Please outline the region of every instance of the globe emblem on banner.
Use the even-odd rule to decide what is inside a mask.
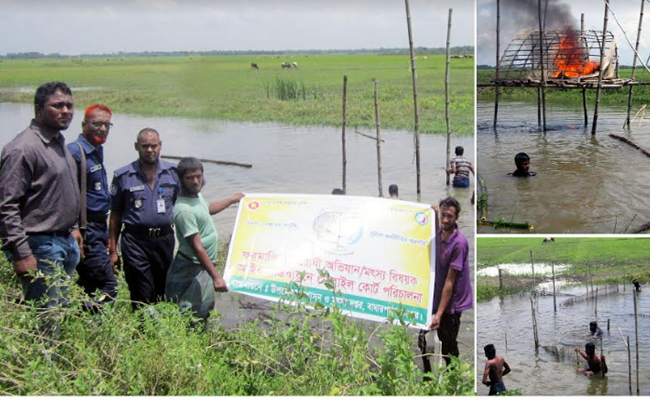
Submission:
[[[337,211],[329,211],[321,213],[314,221],[313,228],[317,240],[323,244],[327,251],[336,254],[343,255],[353,253],[352,247],[362,238],[364,232],[364,228],[362,220],[358,215]]]
[[[255,201],[253,201],[248,204],[248,208],[251,210],[255,210],[259,208],[260,206],[259,202]]]
[[[429,219],[427,215],[423,212],[418,212],[417,214],[416,212],[415,218],[416,222],[420,225],[423,226],[427,224]]]

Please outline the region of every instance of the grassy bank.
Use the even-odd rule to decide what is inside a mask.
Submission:
[[[164,303],[136,312],[131,311],[126,285],[120,277],[120,298],[100,314],[93,315],[80,311],[84,297],[76,285],[71,286],[70,307],[55,309],[39,319],[34,307],[18,303],[20,291],[11,267],[4,258],[0,259],[0,362],[4,366],[0,372],[0,394],[8,395],[285,395],[473,395],[473,372],[469,364],[455,362],[455,369],[434,372],[431,381],[424,381],[422,373],[415,363],[413,331],[403,326],[384,325],[370,335],[336,310],[308,310],[304,307],[280,309],[281,317],[242,321],[236,328],[221,328],[219,315],[212,315],[205,330],[201,325],[195,327],[190,317],[181,313],[175,304]],[[54,338],[38,328],[44,318],[60,327],[60,335]],[[371,335],[379,339],[379,346],[370,348]],[[222,294],[217,301],[222,301],[232,294]]]
[[[535,264],[569,264],[570,268],[563,271],[563,275],[579,280],[593,279],[594,284],[617,283],[630,283],[634,277],[643,282],[650,282],[650,266],[648,266],[648,247],[650,239],[646,238],[557,238],[554,243],[542,244],[542,238],[478,238],[477,243],[477,264],[479,269],[500,264],[530,264],[530,252],[532,251]],[[499,281],[497,277],[477,276],[477,297],[480,302],[496,296],[524,292],[533,288],[531,275],[519,275],[515,278],[509,275],[503,290],[499,291]],[[538,282],[542,277],[537,275]]]
[[[557,104],[562,104],[580,106],[582,105],[582,91],[578,89],[553,89],[549,88],[547,91],[547,101]],[[537,103],[537,88],[511,88],[500,88],[500,101],[517,101]],[[611,106],[627,106],[628,88],[619,89],[617,90],[611,89],[603,90],[601,98],[601,104]],[[650,103],[650,86],[639,86],[634,88],[634,93],[632,109],[632,116],[637,112],[642,105]],[[482,101],[494,101],[494,87],[482,87],[477,89],[477,100]],[[494,76],[495,70],[490,70],[482,69],[477,71],[477,83],[489,83]],[[587,90],[587,105],[590,113],[594,112],[592,109],[595,102],[596,94],[596,90]],[[636,80],[641,81],[650,81],[650,76],[646,71],[642,71],[637,69]],[[631,70],[626,69],[620,71],[621,78],[631,78]]]
[[[343,76],[348,75],[347,106],[349,130],[357,127],[374,128],[374,79],[379,81],[381,123],[383,128],[413,130],[414,120],[411,74],[408,55],[361,55],[231,56],[72,59],[6,60],[0,64],[0,101],[33,102],[34,88],[46,81],[61,80],[76,88],[86,88],[74,92],[75,101],[79,108],[98,102],[106,103],[117,112],[154,116],[170,116],[247,121],[272,121],[298,125],[319,125],[340,126],[342,122],[342,98]],[[417,64],[421,133],[445,133],[444,100],[445,55],[431,55],[425,59],[419,56]],[[451,64],[451,93],[450,116],[453,134],[474,134],[474,59],[452,59]],[[282,61],[296,61],[300,69],[282,69]],[[287,87],[299,90],[296,96],[285,97]],[[252,62],[259,64],[259,71],[249,67]]]

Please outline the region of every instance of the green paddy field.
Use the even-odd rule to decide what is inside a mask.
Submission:
[[[477,243],[477,265],[479,272],[482,268],[504,264],[530,264],[530,252],[532,251],[535,264],[568,264],[572,266],[564,273],[579,280],[588,275],[594,284],[625,283],[630,284],[634,277],[644,284],[650,283],[650,265],[649,238],[582,238],[570,237],[556,238],[554,243],[542,244],[543,238],[513,238],[478,238]],[[520,279],[509,279],[511,286],[505,285],[500,292],[497,277],[477,276],[477,301],[484,301],[498,295],[517,293],[531,289],[532,275],[519,275]]]
[[[382,129],[414,130],[414,118],[411,74],[408,55],[348,54],[328,55],[191,56],[179,57],[146,57],[16,60],[3,60],[0,64],[0,102],[32,102],[35,88],[45,81],[61,80],[73,87],[75,101],[79,108],[98,102],[106,103],[117,112],[150,116],[172,116],[196,118],[212,118],[237,121],[271,121],[296,125],[315,125],[340,126],[342,121],[342,92],[344,75],[348,75],[347,108],[349,129],[374,127],[374,80],[379,80],[380,115]],[[416,59],[421,133],[446,133],[444,110],[445,55],[420,56]],[[451,88],[450,115],[453,134],[474,134],[474,59],[451,59]],[[282,69],[281,62],[297,62],[299,69]],[[258,64],[259,71],[250,67],[253,62]]]

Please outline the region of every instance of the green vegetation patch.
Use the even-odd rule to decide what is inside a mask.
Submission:
[[[414,131],[414,109],[409,55],[335,54],[319,55],[274,56],[268,55],[232,56],[140,57],[118,58],[6,60],[0,64],[0,101],[32,103],[36,87],[46,81],[61,80],[76,88],[86,88],[73,91],[78,109],[97,102],[106,103],[117,112],[150,116],[169,116],[263,122],[270,121],[296,125],[315,125],[338,126],[342,124],[343,76],[348,75],[347,102],[348,126],[374,128],[374,79],[379,81],[380,112],[382,128]],[[445,116],[445,55],[429,55],[426,59],[419,57],[417,62],[420,133],[446,133]],[[474,133],[474,59],[452,59],[450,77],[450,116],[452,133],[469,135]],[[281,62],[297,62],[299,68],[282,69]],[[258,63],[259,70],[251,68],[251,62]]]
[[[571,267],[563,271],[562,275],[578,281],[589,282],[596,284],[623,283],[630,284],[634,277],[642,282],[650,282],[650,238],[643,237],[635,238],[579,238],[571,237],[555,238],[555,242],[544,244],[541,238],[478,238],[477,243],[477,263],[479,271],[483,268],[503,264],[531,264],[530,252],[533,251],[533,260],[535,264],[567,264]],[[483,301],[498,296],[524,292],[533,289],[532,275],[509,275],[500,291],[498,277],[485,277],[477,274],[477,301]],[[537,282],[544,277],[536,274]]]
[[[410,395],[474,395],[474,373],[471,365],[454,359],[451,367],[430,372],[427,380],[416,363],[414,331],[403,324],[383,324],[370,334],[336,308],[328,309],[314,305],[315,309],[279,305],[278,309],[251,321],[243,320],[236,328],[225,329],[220,324],[220,316],[214,312],[205,326],[180,310],[176,304],[164,302],[132,312],[124,279],[119,277],[120,297],[113,306],[106,306],[103,312],[95,315],[80,311],[85,295],[77,285],[71,285],[70,307],[50,310],[46,315],[38,316],[36,307],[19,303],[20,289],[10,264],[0,255],[0,364],[0,393],[4,395],[174,395],[178,396],[197,395],[213,396],[234,395]],[[305,287],[293,282],[288,300],[303,300]],[[45,320],[49,327],[59,326],[60,334],[46,333]],[[399,322],[403,313],[398,312],[392,319]]]

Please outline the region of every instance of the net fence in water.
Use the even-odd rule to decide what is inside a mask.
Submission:
[[[560,307],[565,307],[570,306],[575,304],[592,300],[597,297],[606,296],[610,294],[620,292],[620,288],[618,284],[612,284],[614,285],[600,286],[595,290],[590,290],[586,293],[582,295],[572,297],[560,303]]]

